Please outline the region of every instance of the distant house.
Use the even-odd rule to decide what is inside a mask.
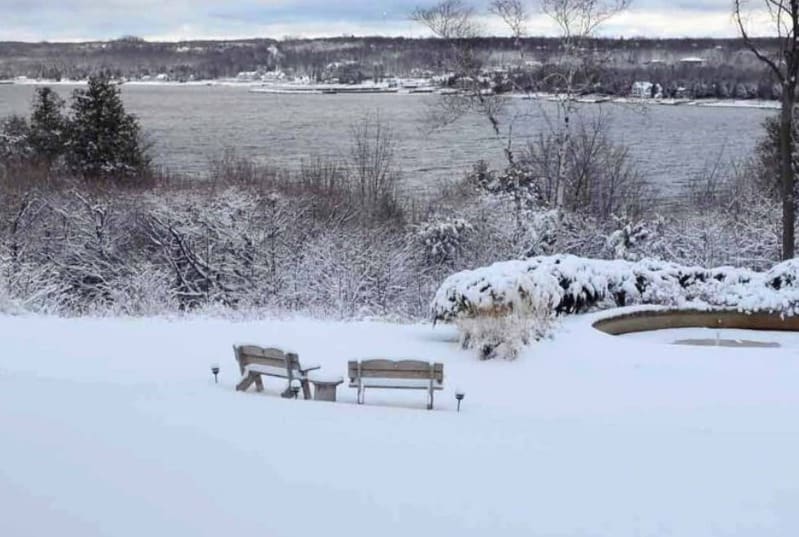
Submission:
[[[283,80],[286,78],[286,74],[280,70],[275,70],[273,71],[267,71],[260,77],[262,81],[270,81]]]
[[[652,82],[644,81],[637,81],[632,84],[631,95],[633,98],[646,99],[654,97],[655,93],[655,86]]]
[[[367,78],[366,71],[359,62],[353,61],[343,61],[341,62],[334,62],[330,63],[325,67],[322,78],[326,82],[331,83],[354,84],[360,83]]]

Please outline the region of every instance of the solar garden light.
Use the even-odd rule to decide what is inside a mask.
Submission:
[[[218,374],[220,370],[220,366],[215,363],[211,365],[211,371],[214,377],[215,383],[216,385],[218,382]]]
[[[460,411],[461,403],[465,396],[465,395],[464,391],[460,389],[456,389],[455,396],[455,397],[457,401],[457,409],[458,413]]]
[[[295,379],[294,379],[290,382],[290,386],[291,392],[292,392],[295,399],[299,398],[298,397],[299,392],[301,388],[301,384],[299,380]]]

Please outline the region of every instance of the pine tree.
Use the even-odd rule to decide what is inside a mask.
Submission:
[[[68,154],[68,164],[73,172],[87,178],[98,179],[130,178],[147,171],[149,167],[149,160],[141,142],[140,127],[136,118],[125,111],[118,87],[106,73],[90,77],[87,89],[78,89],[74,91],[72,104],[73,118],[70,130],[70,146]]]
[[[58,158],[64,154],[66,147],[67,121],[63,114],[64,102],[50,87],[37,88],[34,99],[30,121],[30,128],[29,141],[33,151],[33,158],[45,164],[49,170]]]

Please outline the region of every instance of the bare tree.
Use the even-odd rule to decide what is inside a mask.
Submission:
[[[557,205],[560,206],[564,203],[565,187],[566,156],[571,134],[570,122],[575,110],[575,96],[579,91],[576,82],[577,76],[584,67],[577,59],[582,41],[592,36],[601,24],[628,7],[632,0],[540,0],[540,9],[555,22],[561,33],[561,48],[562,52],[560,62],[563,69],[553,75],[561,78],[558,86],[562,88],[558,101],[561,120],[558,135],[561,149],[558,156]]]
[[[378,114],[364,116],[351,126],[351,140],[349,166],[350,193],[353,201],[363,210],[362,215],[376,221],[390,221],[397,222],[401,220],[403,212],[399,202],[398,190],[401,174],[395,163],[395,152],[397,148],[397,141],[391,125]]]
[[[433,125],[439,126],[454,122],[469,111],[475,111],[485,116],[489,121],[496,135],[501,136],[499,116],[504,107],[504,99],[494,93],[482,70],[482,62],[474,50],[472,40],[479,36],[479,26],[475,20],[474,8],[462,0],[441,0],[431,8],[416,8],[411,14],[410,19],[427,27],[436,37],[450,43],[450,54],[447,62],[456,88],[456,93],[441,96],[437,106],[430,113]]]
[[[445,39],[463,39],[477,36],[477,26],[474,20],[474,9],[461,0],[442,0],[437,4],[429,8],[416,7],[411,14],[411,19],[427,27],[438,37]]]
[[[493,0],[489,7],[490,12],[501,18],[506,25],[510,30],[518,47],[520,44],[520,40],[526,33],[526,25],[529,14],[522,0]]]
[[[781,110],[779,126],[779,163],[782,205],[782,259],[793,259],[795,252],[795,196],[794,187],[795,181],[792,162],[792,137],[794,108],[796,103],[797,76],[799,67],[799,0],[764,0],[759,3],[769,15],[773,29],[776,34],[776,47],[770,50],[758,46],[751,37],[747,28],[747,18],[754,10],[751,6],[752,2],[744,0],[734,0],[734,18],[746,45],[758,59],[766,65],[781,86]]]
[[[575,42],[590,36],[594,34],[598,27],[612,17],[629,7],[633,0],[540,0],[541,10],[546,14],[558,25],[562,36],[569,46],[574,46]]]
[[[579,49],[583,41],[592,36],[600,25],[629,6],[632,0],[537,0],[538,9],[553,20],[560,32],[560,49],[559,68],[547,77],[547,83],[559,89],[556,99],[558,116],[557,121],[549,123],[554,127],[558,149],[556,161],[557,171],[555,185],[556,198],[555,203],[558,208],[564,204],[566,182],[567,154],[571,136],[571,119],[575,111],[575,97],[584,90],[578,82],[579,75],[590,70],[588,63],[594,61]],[[491,0],[489,11],[499,17],[510,31],[519,49],[520,55],[524,60],[524,50],[521,39],[526,33],[526,26],[530,13],[525,0]],[[508,155],[512,157],[509,144]]]

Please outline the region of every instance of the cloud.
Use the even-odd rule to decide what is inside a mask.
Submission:
[[[433,5],[436,0],[62,0],[0,0],[0,40],[40,41],[110,39],[126,35],[137,35],[150,39],[177,40],[199,38],[281,37],[287,35],[312,37],[348,34],[369,35],[423,35],[425,30],[409,21],[408,15],[416,5]],[[635,0],[633,9],[609,21],[601,32],[606,35],[669,37],[694,36],[737,36],[730,16],[731,4],[730,0]],[[547,18],[538,13],[531,18],[529,28],[531,34],[556,34],[555,28]],[[508,33],[497,20],[481,17],[486,33],[502,35]],[[484,11],[489,0],[475,0],[473,4]]]

